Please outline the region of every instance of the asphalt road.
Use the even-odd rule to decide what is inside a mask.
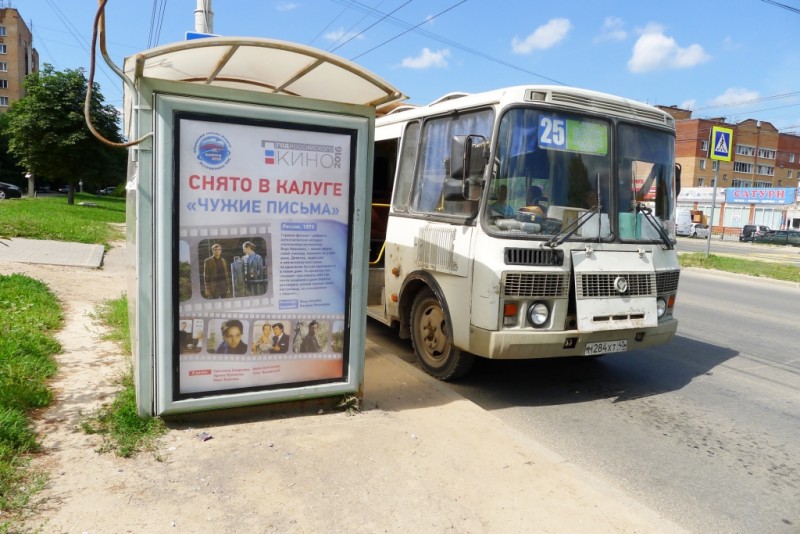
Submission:
[[[546,360],[515,362],[479,361],[471,374],[450,387],[557,453],[606,480],[693,532],[800,533],[800,366],[797,304],[800,300],[800,288],[741,277],[686,270],[682,273],[676,314],[681,321],[677,337],[667,346],[624,354],[610,355],[598,360]],[[396,332],[370,321],[369,337],[390,345],[405,359],[413,361],[410,344],[396,340]]]

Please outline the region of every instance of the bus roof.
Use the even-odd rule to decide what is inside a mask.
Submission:
[[[674,129],[674,119],[667,113],[655,107],[621,97],[591,90],[563,86],[545,85],[527,85],[508,87],[486,92],[472,94],[464,93],[450,93],[425,106],[412,107],[406,104],[377,119],[376,126],[381,126],[425,116],[445,113],[456,110],[490,105],[504,107],[511,104],[528,102],[550,104],[572,108],[576,111],[586,111],[638,120]]]

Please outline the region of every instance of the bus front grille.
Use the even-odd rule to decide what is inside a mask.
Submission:
[[[674,270],[656,272],[656,285],[658,294],[672,293],[677,292],[680,272],[677,268]]]
[[[503,297],[528,297],[553,298],[566,297],[568,293],[568,273],[553,273],[549,274],[539,273],[506,273],[504,278],[503,287]]]
[[[656,285],[654,273],[576,273],[577,298],[599,298],[619,296],[626,297],[655,296]],[[618,277],[625,280],[625,291],[620,291],[620,285],[617,281]]]
[[[564,261],[564,255],[563,250],[553,249],[537,249],[515,248],[505,248],[504,253],[505,265],[551,266],[562,266]]]

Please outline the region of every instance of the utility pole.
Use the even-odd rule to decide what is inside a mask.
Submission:
[[[197,6],[195,12],[195,31],[199,33],[206,33],[208,34],[213,33],[213,21],[212,0],[197,0]]]

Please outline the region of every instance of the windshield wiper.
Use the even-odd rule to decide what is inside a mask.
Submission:
[[[674,248],[669,236],[652,213],[652,209],[643,204],[639,203],[636,206],[636,212],[644,213],[644,218],[656,229],[663,242],[664,242],[667,250],[671,250]]]
[[[601,209],[601,203],[599,202],[583,213],[569,225],[551,238],[541,246],[543,246],[554,248],[560,245],[578,231],[589,219],[596,214],[600,215]],[[600,224],[598,224],[598,233],[599,231]]]

